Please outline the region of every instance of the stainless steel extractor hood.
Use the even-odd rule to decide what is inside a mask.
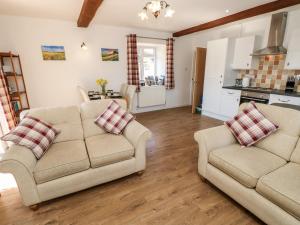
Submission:
[[[288,13],[286,12],[280,12],[282,13],[273,14],[272,16],[270,29],[268,41],[268,44],[266,48],[255,51],[252,55],[257,56],[272,55],[287,54],[287,49],[283,47],[283,43],[285,34],[287,19]]]

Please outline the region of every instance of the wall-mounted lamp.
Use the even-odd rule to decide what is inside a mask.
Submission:
[[[81,47],[83,50],[87,50],[88,49],[85,43],[86,42],[82,42]]]

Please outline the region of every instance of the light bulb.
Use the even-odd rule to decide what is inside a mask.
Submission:
[[[172,17],[174,15],[175,11],[172,9],[168,7],[166,10],[165,17]]]
[[[141,18],[142,22],[143,21],[149,18],[148,17],[148,16],[146,12],[144,11],[143,11],[137,15]]]

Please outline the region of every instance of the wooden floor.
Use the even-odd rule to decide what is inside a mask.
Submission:
[[[197,172],[197,146],[193,138],[194,131],[220,125],[222,122],[198,115],[192,115],[188,107],[140,114],[136,118],[153,132],[153,139],[148,143],[147,158],[147,168],[143,176],[132,175],[128,177],[54,200],[43,203],[38,211],[33,211],[22,205],[17,189],[4,190],[0,199],[0,224],[11,225],[53,225],[60,224],[77,225],[86,224],[91,225],[95,224],[108,225],[195,225],[239,225],[262,224],[260,221],[224,194],[210,184],[201,182]]]

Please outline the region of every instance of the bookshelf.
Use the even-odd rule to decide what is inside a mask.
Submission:
[[[20,119],[20,114],[22,111],[30,108],[26,89],[20,57],[20,56],[11,52],[0,52],[0,62],[2,70],[3,71],[6,84],[7,85],[11,100],[13,110],[14,110],[17,120],[18,123]]]

